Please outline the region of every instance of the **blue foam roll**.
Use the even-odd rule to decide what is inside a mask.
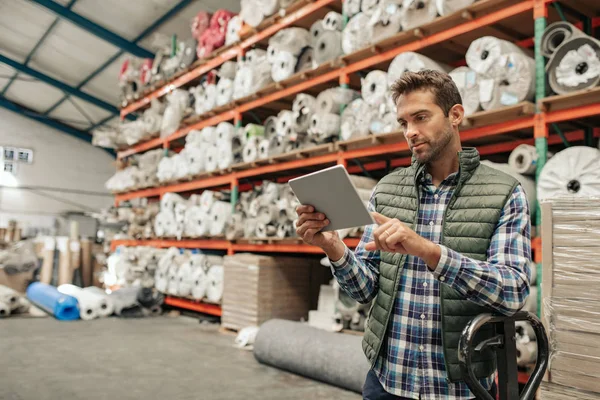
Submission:
[[[38,307],[51,314],[57,319],[66,321],[79,319],[80,315],[77,299],[71,296],[60,293],[56,287],[46,284],[38,282],[34,282],[28,286],[26,293],[28,299]]]

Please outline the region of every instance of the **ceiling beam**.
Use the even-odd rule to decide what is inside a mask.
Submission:
[[[90,20],[51,0],[29,0],[48,9],[62,18],[71,22],[77,26],[127,52],[139,57],[146,58],[153,58],[154,54],[149,51],[105,28]]]
[[[55,79],[27,66],[0,54],[0,62],[5,64],[21,72],[31,76],[56,88],[88,102],[113,114],[118,114],[119,110],[114,106],[102,100],[97,98],[69,85]]]
[[[92,136],[85,132],[81,131],[47,116],[42,115],[26,107],[10,101],[4,97],[0,95],[0,106],[6,109],[43,124],[49,127],[60,131],[74,137],[84,141],[87,143],[92,143]],[[115,152],[110,149],[103,149],[114,157],[115,157]]]

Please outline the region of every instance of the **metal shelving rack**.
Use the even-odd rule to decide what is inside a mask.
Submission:
[[[541,36],[547,24],[566,17],[569,21],[593,28],[600,26],[600,18],[596,17],[581,22],[582,17],[600,14],[600,5],[594,0],[570,0],[562,13],[557,0],[480,0],[462,11],[440,18],[419,28],[403,32],[366,48],[264,88],[257,93],[183,122],[180,129],[168,137],[149,140],[118,152],[118,160],[155,148],[180,149],[188,132],[230,120],[239,127],[246,114],[272,115],[282,109],[291,109],[291,101],[296,94],[303,92],[315,93],[337,84],[355,88],[360,86],[359,74],[370,69],[385,68],[396,55],[408,51],[416,51],[453,65],[464,65],[464,59],[457,59],[457,54],[464,56],[469,43],[476,37],[492,35],[510,40],[525,48],[532,48],[536,63],[536,104],[530,103],[479,113],[468,118],[469,125],[460,131],[463,144],[476,146],[483,156],[506,154],[522,143],[535,145],[538,153],[536,180],[547,159],[548,147],[579,142],[591,145],[594,139],[600,136],[600,88],[559,96],[546,97],[545,60],[540,51]],[[400,133],[347,142],[343,142],[297,152],[286,159],[271,159],[233,166],[227,170],[199,176],[192,180],[115,195],[115,204],[137,198],[159,198],[166,192],[190,193],[207,189],[227,189],[232,191],[232,202],[236,202],[238,192],[252,187],[247,181],[269,179],[284,182],[291,177],[335,164],[343,164],[351,174],[407,166],[410,162],[410,152]],[[330,10],[341,11],[341,0],[301,0],[283,17],[274,17],[257,32],[247,34],[240,43],[218,51],[214,58],[201,63],[121,110],[122,118],[149,105],[150,101],[192,82],[226,61],[243,57],[245,51],[255,45],[264,46],[269,36],[290,25],[307,27]],[[241,243],[222,240],[169,240],[158,239],[146,241],[128,240],[113,242],[112,247],[142,245],[161,247],[172,246],[226,251],[229,255],[239,251],[254,252],[278,252],[320,254],[319,248],[295,243]],[[541,269],[541,241],[537,236],[532,242],[534,260]],[[347,239],[348,246],[355,246],[359,239]],[[540,213],[536,203],[536,217],[539,227]],[[197,303],[190,302],[189,308],[197,309]],[[176,302],[185,308],[184,300]]]

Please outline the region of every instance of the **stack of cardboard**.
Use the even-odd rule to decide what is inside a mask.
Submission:
[[[302,258],[280,257],[272,257],[244,253],[225,257],[224,264],[224,287],[221,322],[223,327],[238,330],[248,326],[258,326],[269,319],[276,318],[295,320],[307,319],[311,304],[311,268],[319,261]]]
[[[543,269],[542,284],[543,302],[542,307],[544,321],[551,344],[551,360],[546,379],[542,386],[542,399],[600,399],[600,262],[600,199],[560,199],[542,204],[542,235]]]

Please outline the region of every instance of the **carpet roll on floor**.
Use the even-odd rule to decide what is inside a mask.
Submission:
[[[77,299],[71,296],[65,295],[59,292],[56,287],[46,284],[38,282],[34,282],[28,286],[26,294],[29,300],[38,307],[51,314],[58,320],[75,320],[80,318]]]
[[[91,286],[89,287],[83,288],[83,291],[90,293],[93,293],[103,298],[104,303],[106,307],[100,309],[99,313],[100,317],[106,317],[111,315],[114,311],[114,305],[111,298],[109,296],[104,290],[95,286]]]
[[[106,301],[100,296],[94,293],[86,292],[81,288],[71,284],[63,284],[57,287],[59,292],[76,298],[79,304],[80,312],[80,318],[84,320],[91,320],[99,317],[102,309],[103,310],[107,309]]]
[[[369,369],[369,365],[363,353],[361,344],[362,338],[358,336],[333,333],[311,327],[303,323],[277,319],[273,319],[266,322],[261,326],[254,344],[254,356],[260,362],[301,375],[360,393]]]

